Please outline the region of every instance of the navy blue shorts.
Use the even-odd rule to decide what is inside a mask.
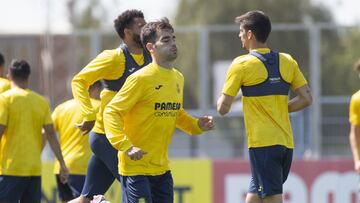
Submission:
[[[105,193],[113,183],[115,179],[119,180],[118,167],[118,158],[117,156],[118,152],[109,142],[104,134],[100,134],[92,132],[90,132],[89,137],[89,142],[93,153],[89,161],[84,186],[81,195],[86,197],[92,199],[94,195],[104,195]]]
[[[60,177],[57,173],[56,178],[57,187],[59,192],[59,197],[61,201],[66,202],[78,197],[81,193],[85,180],[85,175],[69,175],[67,183],[63,184],[60,180]]]
[[[292,161],[293,150],[279,145],[265,147],[253,148],[249,148],[249,154],[251,166],[252,176],[249,188],[249,193],[257,193],[261,199],[262,198],[283,193],[282,187],[288,176],[290,169]]]
[[[134,176],[120,176],[122,188],[122,203],[140,203],[138,202],[145,203],[173,203],[173,179],[170,171],[168,171],[164,174],[155,176],[146,176],[142,175]]]
[[[34,203],[40,203],[41,199],[41,176],[14,176],[0,175],[0,202],[16,202],[25,203],[29,202]]]

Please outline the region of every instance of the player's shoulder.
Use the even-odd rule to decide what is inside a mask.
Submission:
[[[183,78],[184,78],[183,74],[176,68],[173,68],[172,70],[176,76],[176,77]]]
[[[124,57],[124,54],[121,48],[120,47],[118,48],[106,50],[103,50],[98,56],[98,58],[115,58]]]
[[[280,52],[279,51],[279,56],[280,60],[284,60],[291,63],[297,63],[295,59],[294,60],[293,56],[288,53]]]
[[[353,101],[360,102],[360,90],[358,90],[358,91],[354,93],[351,97],[352,102]]]
[[[77,105],[76,101],[74,99],[70,99],[70,100],[65,101],[61,103],[55,107],[55,110],[62,110],[73,107]]]
[[[37,100],[38,103],[39,101],[39,103],[44,105],[45,104],[49,104],[49,101],[45,98],[46,97],[32,90],[29,89],[25,90],[28,92],[29,97],[33,100]]]
[[[246,55],[241,55],[237,57],[234,60],[233,58],[232,64],[242,64],[247,63],[255,58],[253,56],[249,54],[244,54]]]
[[[254,56],[253,56],[249,54],[245,54],[247,55],[242,55],[235,58],[231,63],[229,70],[231,71],[235,71],[235,72],[244,70],[245,69],[250,66],[249,65],[250,64],[257,61],[253,59],[255,59]]]
[[[10,84],[10,81],[8,79],[0,77],[0,83],[6,84]]]

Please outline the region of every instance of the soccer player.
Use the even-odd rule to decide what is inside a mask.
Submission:
[[[168,149],[174,131],[176,127],[192,135],[196,135],[213,128],[213,119],[209,116],[205,116],[198,119],[191,116],[183,109],[183,95],[184,79],[181,73],[174,68],[173,63],[177,56],[177,49],[174,32],[172,26],[165,17],[163,20],[146,24],[143,28],[141,34],[142,43],[150,53],[152,57],[152,63],[128,77],[123,87],[106,107],[104,111],[104,122],[106,134],[110,142],[119,152],[119,171],[122,187],[122,199],[124,203],[151,202],[173,203],[173,179],[169,168]]]
[[[28,89],[28,78],[30,74],[30,66],[25,60],[14,60],[11,64],[9,72],[9,78],[12,84],[12,89],[5,92],[0,95],[0,202],[23,202],[40,203],[41,195],[41,162],[42,140],[42,128],[44,130],[50,145],[56,157],[60,163],[60,179],[65,184],[68,174],[68,170],[63,159],[58,141],[57,141],[51,118],[49,105],[45,98],[34,92]]]
[[[1,93],[10,89],[10,81],[4,78],[5,61],[3,56],[0,52],[0,93]]]
[[[279,53],[268,48],[266,42],[271,30],[271,22],[267,15],[261,11],[250,11],[236,18],[235,22],[240,24],[240,31],[239,35],[242,45],[249,53],[238,57],[234,59],[228,71],[222,94],[218,100],[217,105],[217,110],[222,116],[229,112],[235,97],[241,88],[243,96],[243,108],[245,125],[252,175],[249,190],[246,197],[246,203],[278,203],[282,202],[282,187],[287,178],[290,169],[294,144],[289,116],[289,112],[293,112],[298,111],[310,105],[312,101],[310,90],[304,77],[299,68],[297,63],[289,54],[283,53]],[[295,92],[296,96],[289,101],[289,90],[290,88]]]
[[[358,91],[352,95],[350,103],[349,114],[349,119],[351,126],[351,128],[349,136],[352,152],[354,163],[354,168],[357,173],[360,174],[360,90]],[[359,75],[360,78],[360,59],[356,62],[355,66],[355,70]]]
[[[69,175],[68,180],[65,184],[60,181],[60,174],[59,176],[60,169],[59,162],[56,162],[54,169],[54,173],[56,174],[56,178],[60,200],[63,202],[67,202],[80,196],[84,184],[87,166],[91,155],[91,151],[88,140],[88,135],[82,135],[81,131],[73,124],[82,121],[82,117],[79,105],[73,98],[57,106],[52,115],[55,130],[59,133],[61,151],[63,152],[65,163],[69,170]],[[92,105],[96,110],[100,105],[99,97],[102,87],[100,81],[99,81],[90,86],[89,93]]]
[[[74,98],[80,105],[84,121],[77,126],[86,134],[91,130],[89,141],[93,154],[90,159],[85,182],[80,201],[83,202],[89,202],[93,195],[103,195],[111,185],[115,179],[119,179],[118,168],[117,150],[113,148],[107,139],[104,133],[103,120],[103,110],[106,105],[120,89],[124,83],[127,77],[144,66],[151,62],[151,56],[143,49],[140,39],[140,33],[141,29],[146,23],[142,12],[138,10],[127,10],[117,17],[114,22],[115,28],[118,34],[124,43],[118,48],[111,50],[106,50],[101,53],[73,78],[72,87]],[[101,105],[98,113],[96,115],[95,110],[91,104],[88,93],[88,87],[96,81],[101,79],[103,80],[104,89],[101,94]]]

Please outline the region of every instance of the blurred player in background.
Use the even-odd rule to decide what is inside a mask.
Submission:
[[[12,84],[12,89],[0,94],[0,202],[23,202],[40,203],[41,195],[41,162],[42,140],[42,129],[44,129],[47,139],[56,157],[60,163],[60,170],[59,177],[64,184],[67,181],[68,171],[61,153],[60,147],[52,124],[50,108],[48,103],[45,98],[34,92],[28,89],[28,80],[30,73],[30,66],[25,60],[14,60],[11,64],[9,72],[9,78]]]
[[[118,168],[117,150],[113,148],[106,138],[103,125],[103,110],[107,104],[122,87],[127,77],[152,61],[148,52],[143,49],[140,39],[140,33],[141,29],[146,23],[142,12],[138,10],[127,10],[117,17],[114,22],[115,29],[120,37],[123,41],[119,48],[111,50],[105,50],[94,59],[72,79],[72,89],[75,100],[79,103],[82,112],[83,120],[78,126],[85,135],[91,130],[89,137],[90,144],[93,154],[89,162],[86,178],[80,201],[83,202],[89,202],[93,195],[104,194],[112,184],[115,179],[119,179]],[[104,89],[101,93],[101,104],[98,115],[90,102],[88,91],[89,86],[99,80],[103,80]]]
[[[1,52],[0,55],[0,93],[5,92],[3,91],[9,90],[11,85],[10,86],[10,81],[5,78],[5,73],[4,75],[5,67],[5,62],[4,57]]]
[[[92,153],[88,141],[88,134],[82,135],[81,131],[73,124],[82,122],[82,117],[79,104],[78,105],[73,98],[57,106],[52,115],[55,130],[58,132],[59,136],[61,150],[64,157],[65,163],[69,170],[69,175],[67,183],[62,183],[59,176],[60,168],[59,162],[55,162],[54,172],[56,175],[56,180],[60,199],[62,202],[66,202],[80,196],[84,184],[87,166]],[[98,109],[100,105],[99,97],[102,86],[99,80],[89,87],[89,95],[91,99],[91,103],[94,109]]]
[[[352,95],[350,103],[349,112],[349,121],[351,125],[349,137],[354,163],[354,168],[356,172],[356,173],[360,174],[360,90],[358,91]],[[359,75],[360,78],[360,58],[355,64],[355,70]],[[358,202],[360,202],[360,188],[357,189],[359,190],[358,197]]]
[[[173,28],[166,18],[162,20],[146,24],[143,28],[141,34],[142,43],[151,54],[153,62],[135,73],[128,77],[124,85],[106,107],[104,113],[104,122],[106,134],[110,142],[119,152],[119,173],[121,178],[123,203],[136,203],[140,202],[155,203],[173,203],[173,181],[169,166],[168,149],[174,131],[176,127],[189,134],[196,135],[213,128],[213,121],[211,117],[205,116],[198,119],[191,116],[183,109],[183,95],[184,79],[181,73],[174,68],[173,63],[177,56],[177,50]]]
[[[304,77],[300,70],[296,61],[288,54],[271,51],[265,43],[271,31],[271,23],[268,17],[262,11],[251,11],[236,18],[235,21],[240,24],[240,30],[239,37],[241,40],[243,48],[249,51],[249,54],[237,57],[232,63],[228,71],[225,84],[217,105],[218,112],[223,116],[229,112],[235,97],[241,88],[243,96],[242,100],[246,133],[248,144],[252,175],[250,186],[246,198],[247,203],[282,203],[282,187],[287,178],[292,162],[292,155],[294,144],[289,116],[289,112],[293,112],[298,111],[310,105],[312,101],[310,90]],[[288,101],[290,87],[295,92],[297,96]]]

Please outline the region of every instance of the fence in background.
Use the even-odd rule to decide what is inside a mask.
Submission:
[[[239,109],[225,118],[218,117],[215,111],[214,98],[221,92],[214,92],[215,86],[215,81],[220,79],[213,75],[215,62],[227,60],[229,65],[232,58],[244,53],[241,49],[241,44],[237,37],[238,30],[236,26],[219,25],[214,26],[176,27],[180,49],[179,64],[185,59],[181,56],[188,54],[191,49],[197,49],[194,53],[196,60],[191,70],[180,67],[189,86],[185,89],[185,100],[189,101],[185,106],[192,114],[197,115],[207,114],[216,116],[217,126],[216,130],[199,137],[184,136],[182,132],[176,131],[170,151],[170,155],[174,157],[211,157],[216,158],[247,157],[242,114]],[[298,35],[305,40],[305,44],[289,47],[289,52],[286,48],[282,51],[292,53],[299,62],[311,86],[314,99],[314,104],[307,110],[292,114],[293,127],[296,146],[295,154],[297,158],[307,157],[350,156],[350,150],[348,140],[349,125],[347,121],[348,113],[348,106],[350,95],[334,95],[330,96],[322,94],[322,67],[324,52],[321,48],[323,41],[322,36],[328,31],[333,29],[345,32],[349,27],[341,27],[331,24],[275,24],[272,35],[282,35],[287,36],[288,40],[298,41]],[[4,54],[8,65],[11,58],[23,58],[29,61],[33,68],[31,83],[31,88],[46,95],[49,99],[53,107],[71,97],[70,82],[72,77],[94,57],[104,49],[111,49],[117,47],[120,43],[114,31],[101,31],[85,30],[75,32],[69,35],[60,35],[54,34],[46,37],[38,35],[0,35],[0,51]],[[232,53],[223,57],[214,54],[212,45],[214,41],[224,41],[224,47],[216,47]],[[181,40],[188,36],[196,38],[196,44],[187,44]],[[270,45],[274,47],[284,47],[280,41]],[[233,38],[232,43],[225,43],[228,38]],[[307,55],[303,56],[302,48],[306,50]],[[337,110],[328,113],[328,108]],[[297,37],[293,37],[294,32]],[[195,74],[198,78],[193,78]]]

